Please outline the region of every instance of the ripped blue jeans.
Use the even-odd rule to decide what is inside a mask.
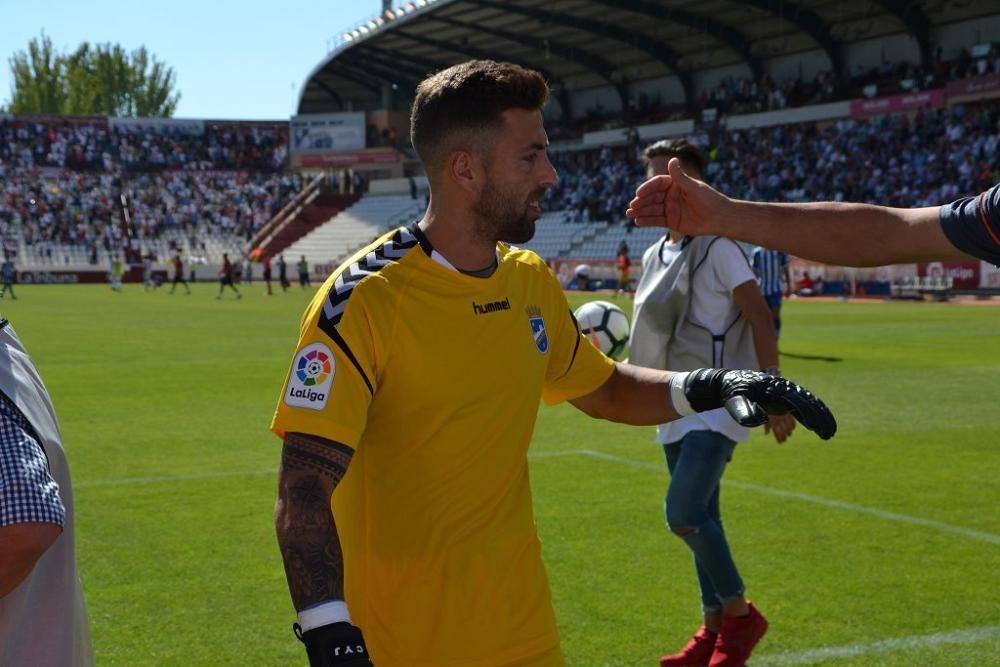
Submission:
[[[667,525],[672,529],[694,529],[681,537],[692,551],[701,593],[703,613],[713,613],[721,610],[723,602],[741,597],[745,588],[731,554],[724,532],[720,509],[720,485],[725,468],[732,456],[736,443],[719,433],[706,430],[689,432],[679,441],[663,445],[671,480],[665,497],[665,514]]]

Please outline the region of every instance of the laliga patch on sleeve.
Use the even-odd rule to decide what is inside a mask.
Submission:
[[[296,355],[292,365],[284,401],[289,406],[320,410],[325,409],[335,373],[335,359],[329,347],[321,343],[313,343],[302,348]]]

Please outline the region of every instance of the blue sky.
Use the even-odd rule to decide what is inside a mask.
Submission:
[[[256,119],[285,119],[291,115],[302,81],[326,54],[328,40],[381,11],[381,0],[339,0],[299,3],[252,0],[235,1],[193,0],[0,0],[0,103],[9,103],[11,87],[9,59],[44,31],[60,52],[71,50],[85,40],[92,43],[115,42],[130,50],[145,45],[157,58],[173,68],[181,97],[175,116],[185,118]]]

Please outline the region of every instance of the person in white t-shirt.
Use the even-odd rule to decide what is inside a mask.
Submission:
[[[776,334],[771,313],[756,283],[755,273],[738,243],[721,237],[685,237],[669,234],[644,252],[643,271],[637,290],[629,363],[687,371],[706,367],[759,368],[778,375]],[[751,431],[735,422],[725,410],[715,410],[683,418],[657,427],[657,442],[663,446],[671,479],[666,496],[665,511],[668,528],[683,540],[692,551],[700,589],[704,624],[679,653],[661,658],[662,667],[742,667],[767,628],[767,621],[744,596],[745,588],[733,558],[722,525],[719,499],[721,478],[738,442],[747,441]],[[703,176],[707,161],[698,148],[682,139],[656,142],[643,153],[648,178],[665,172],[667,162],[674,157],[680,159],[687,173]],[[788,416],[772,417],[767,427],[779,443],[786,441],[794,427],[794,419]]]

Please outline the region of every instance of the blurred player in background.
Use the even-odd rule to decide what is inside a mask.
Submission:
[[[730,199],[701,181],[686,174],[679,162],[671,162],[667,175],[653,178],[641,185],[627,212],[641,226],[665,226],[689,235],[717,234],[780,250],[805,259],[841,266],[876,266],[937,260],[962,260],[972,256],[1000,266],[1000,182],[975,197],[965,197],[941,206],[905,209],[865,204],[830,202],[802,203],[765,203]]]
[[[177,252],[172,259],[174,270],[174,276],[171,287],[170,294],[173,294],[179,282],[184,285],[187,294],[191,294],[190,286],[184,278],[184,264],[180,252]]]
[[[273,295],[272,286],[272,273],[270,257],[264,254],[262,262],[263,262],[263,279],[266,285],[267,295]]]
[[[780,315],[783,298],[789,295],[791,286],[789,267],[790,259],[786,253],[776,250],[772,250],[758,245],[753,251],[751,262],[758,281],[759,287],[772,314],[776,336],[780,339],[781,327],[781,319]]]
[[[278,260],[279,282],[283,291],[287,291],[290,284],[287,278],[287,265],[283,255],[280,255]]]
[[[154,283],[153,275],[153,265],[156,258],[151,249],[149,250],[142,256],[143,278],[144,290],[148,291],[153,289],[158,286]]]
[[[36,369],[7,319],[0,319],[0,664],[4,667],[89,667],[94,664],[86,606],[75,557],[73,496],[68,466],[52,402]]]
[[[302,255],[297,265],[300,285],[300,288],[304,289],[310,285],[309,268],[308,262],[304,254]]]
[[[759,289],[746,255],[737,242],[715,236],[691,237],[672,232],[644,252],[642,273],[636,290],[629,363],[660,369],[692,370],[707,367],[761,368],[771,375],[779,375],[776,337],[769,308]],[[692,553],[701,595],[703,624],[679,653],[661,658],[662,667],[743,667],[767,629],[767,620],[745,597],[745,586],[731,552],[721,518],[720,494],[722,477],[738,443],[748,441],[751,431],[737,422],[723,409],[685,417],[657,427],[657,441],[663,448],[671,479],[664,504],[668,528],[685,542]],[[647,177],[665,173],[669,159],[679,159],[686,172],[702,178],[707,162],[702,152],[684,139],[658,141],[642,153]],[[767,427],[780,444],[790,436],[796,423],[791,416],[771,416]]]
[[[121,292],[123,288],[123,277],[126,271],[125,265],[120,255],[116,254],[112,260],[110,276],[111,282],[111,287],[113,291]]]
[[[632,424],[655,424],[727,404],[746,423],[761,424],[770,411],[792,411],[824,437],[832,436],[836,423],[821,402],[793,384],[758,372],[701,370],[690,374],[657,371],[612,362],[583,338],[554,275],[536,254],[505,245],[531,240],[543,197],[558,178],[549,161],[541,111],[549,92],[542,75],[510,64],[474,60],[439,72],[419,85],[411,116],[412,140],[430,181],[431,203],[421,222],[384,234],[352,263],[339,267],[317,293],[301,321],[300,340],[271,427],[284,440],[275,513],[277,536],[298,621],[296,628],[314,667],[448,665],[559,667],[564,665],[531,505],[526,454],[541,398],[551,404],[568,400],[591,416]]]
[[[2,267],[0,267],[0,274],[2,274],[2,287],[0,287],[0,298],[2,298],[9,292],[11,299],[17,300],[14,291],[13,286],[16,274],[14,262],[11,253],[5,253]]]
[[[629,254],[629,247],[626,241],[623,239],[618,246],[616,258],[616,265],[619,273],[618,294],[623,294],[631,292],[630,283],[630,274],[631,262]]]
[[[236,293],[237,299],[241,299],[242,295],[234,282],[234,267],[229,258],[228,253],[223,253],[223,264],[220,273],[220,283],[219,292],[216,298],[222,300],[224,288],[228,286]]]

